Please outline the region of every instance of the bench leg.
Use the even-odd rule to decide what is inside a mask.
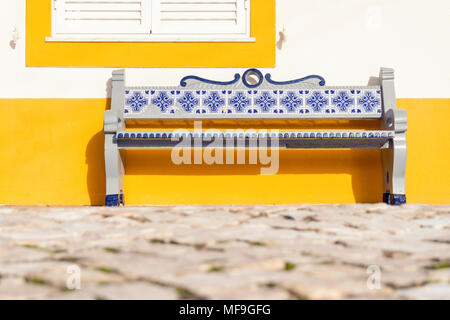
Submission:
[[[125,203],[124,202],[123,194],[124,190],[124,169],[123,160],[119,150],[116,142],[114,142],[114,134],[109,134],[105,134],[105,160],[106,182],[106,193],[105,206],[118,206]]]
[[[406,157],[407,150],[406,145],[406,133],[401,133],[396,135],[390,143],[390,147],[382,150],[382,157],[384,186],[383,201],[388,204],[397,205],[404,204],[406,203],[405,188]]]

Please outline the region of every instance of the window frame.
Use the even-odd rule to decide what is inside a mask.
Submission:
[[[252,42],[228,42],[224,41],[196,42],[185,41],[175,42],[171,41],[134,42],[88,42],[84,41],[60,42],[46,42],[46,37],[51,37],[51,1],[35,0],[26,0],[25,41],[25,67],[32,67],[106,68],[247,68],[253,67],[260,68],[273,68],[276,64],[276,9],[275,0],[251,1],[251,36],[256,39]]]
[[[122,34],[118,33],[114,34],[86,33],[82,34],[70,33],[58,33],[56,29],[57,19],[57,14],[55,14],[55,5],[57,0],[51,0],[51,36],[45,38],[45,42],[86,42],[90,43],[94,42],[256,42],[255,38],[251,37],[251,31],[250,27],[251,23],[251,0],[244,0],[245,20],[245,33],[222,33],[200,34],[153,34],[150,30],[150,33],[134,33]],[[153,13],[150,10],[150,26]],[[151,2],[155,0],[150,0]]]

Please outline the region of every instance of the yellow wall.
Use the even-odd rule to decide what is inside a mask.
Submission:
[[[45,42],[45,37],[51,36],[51,1],[35,0],[27,0],[26,11],[26,66],[113,67],[275,67],[275,0],[256,0],[251,2],[251,36],[256,38],[256,42],[250,43],[114,43],[89,43]]]
[[[244,204],[333,203],[376,202],[381,200],[381,164],[378,150],[346,150],[336,151],[314,150],[287,150],[280,153],[280,172],[273,176],[259,176],[259,166],[176,166],[171,163],[169,151],[127,151],[125,198],[127,204],[185,204],[189,203]],[[103,136],[102,129],[103,113],[110,102],[105,99],[0,99],[0,112],[7,116],[0,129],[1,144],[0,159],[0,204],[97,205],[103,203],[105,183],[103,156]],[[450,99],[398,99],[398,107],[408,110],[408,131],[407,198],[409,203],[449,204],[450,200],[450,171],[448,167],[450,132],[446,121],[450,116]],[[366,125],[373,127],[378,124],[366,122],[341,123],[345,127],[359,128]],[[292,123],[279,122],[274,126],[293,127]],[[320,127],[333,127],[334,123],[320,123]],[[295,125],[309,126],[309,122]]]

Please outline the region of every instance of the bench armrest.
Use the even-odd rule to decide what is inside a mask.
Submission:
[[[107,133],[115,133],[118,131],[119,127],[120,120],[117,115],[115,111],[111,110],[107,110],[105,111],[104,120],[104,132]]]
[[[407,115],[405,110],[401,109],[389,109],[386,113],[384,117],[384,123],[386,128],[391,130],[395,130],[395,132],[406,132],[407,130]]]

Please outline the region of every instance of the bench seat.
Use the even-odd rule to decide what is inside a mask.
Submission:
[[[272,132],[262,133],[246,133],[245,131],[241,133],[230,130],[217,130],[213,133],[204,132],[200,133],[192,131],[192,130],[181,133],[177,130],[155,130],[141,131],[119,131],[116,135],[116,139],[121,140],[130,140],[149,139],[153,140],[164,139],[177,139],[189,137],[190,138],[205,138],[209,139],[214,138],[247,138],[264,138],[277,137],[280,139],[322,139],[326,138],[335,139],[344,139],[361,138],[374,139],[391,138],[394,136],[394,132],[386,130],[312,130],[304,131],[292,130],[286,131],[280,130],[276,133]]]
[[[174,130],[152,130],[150,131],[121,131],[117,133],[116,137],[119,149],[149,149],[172,148],[176,147],[182,139],[190,138],[192,147],[195,148],[193,139],[203,139],[201,147],[207,147],[212,139],[222,138],[224,140],[223,144],[223,148],[239,148],[240,146],[249,147],[251,140],[256,140],[259,138],[272,138],[277,137],[279,140],[278,144],[279,148],[325,148],[329,149],[348,148],[379,149],[388,147],[388,141],[394,136],[394,132],[385,130],[334,130],[302,131],[294,130],[262,133],[260,132],[234,132],[227,130],[217,130],[213,133],[204,132],[200,133],[192,131],[181,132]],[[233,144],[227,144],[226,139],[233,139]],[[244,140],[247,142],[242,143],[237,140]]]
[[[338,149],[348,148],[365,149],[380,149],[383,168],[383,201],[390,204],[405,204],[406,137],[407,123],[406,112],[396,107],[393,69],[381,68],[379,79],[366,86],[325,86],[325,79],[316,75],[288,81],[274,81],[268,73],[264,77],[258,69],[249,69],[242,75],[236,74],[233,80],[227,82],[210,80],[194,76],[187,76],[182,79],[179,86],[148,86],[134,87],[125,85],[124,70],[113,71],[111,110],[106,110],[104,123],[105,141],[106,205],[123,205],[124,179],[124,149],[204,148],[209,146],[223,148],[258,148],[309,149],[315,148]],[[256,122],[259,128],[262,121],[275,121],[306,120],[311,121],[313,129],[315,120],[379,120],[379,130],[283,130],[239,129],[241,120]],[[224,120],[235,124],[235,129],[198,129],[195,122],[202,120]],[[162,126],[147,130],[137,130],[127,129],[127,121],[153,120]],[[159,120],[194,121],[194,129],[164,129],[164,122]]]

